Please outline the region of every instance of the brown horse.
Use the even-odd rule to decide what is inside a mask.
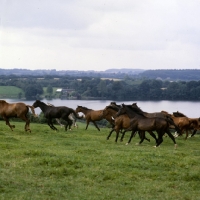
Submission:
[[[129,128],[131,124],[130,123],[131,121],[127,114],[121,115],[117,117],[116,115],[119,110],[119,106],[113,105],[112,106],[112,101],[110,105],[105,107],[103,111],[103,115],[104,117],[108,117],[108,116],[115,119],[115,125],[111,130],[108,136],[107,137],[107,141],[115,130],[116,134],[116,137],[115,142],[117,142],[119,134],[120,131],[125,130],[122,133],[122,135],[120,141],[124,141],[123,140],[126,130],[127,129]],[[141,138],[141,133],[139,131],[139,135],[141,139],[142,140],[138,143],[140,144],[142,143],[144,139],[148,141],[150,142],[150,139],[146,138],[144,134],[144,138],[142,136]],[[152,137],[157,141],[157,139],[154,133],[153,132],[149,132]]]
[[[193,134],[192,132],[190,137],[192,137],[196,134],[197,130],[200,130],[200,118],[189,118],[185,115],[182,113],[178,111],[177,112],[173,112],[173,116],[176,117],[186,117],[192,122],[189,127],[188,129],[189,130],[185,130],[186,134],[186,138],[184,139],[187,139],[188,135],[188,131],[191,132],[193,129]]]
[[[143,114],[147,117],[150,118],[155,117],[164,118],[162,119],[170,120],[171,122],[170,128],[173,129],[174,129],[179,133],[181,134],[181,132],[180,128],[176,125],[171,117],[171,116],[166,113],[162,112],[155,112],[151,113],[145,112],[143,110]],[[133,103],[132,106],[133,108],[140,109],[137,105],[137,103]]]
[[[104,118],[103,114],[103,110],[96,110],[90,109],[86,107],[81,106],[77,106],[76,110],[75,111],[76,113],[81,112],[85,115],[86,123],[86,131],[90,122],[94,122],[93,123],[98,130],[100,131],[99,127],[97,126],[96,121],[101,121],[99,120],[105,119],[111,123],[111,125],[114,125],[114,120],[109,116],[105,116]]]
[[[174,122],[179,128],[181,130],[179,134],[178,135],[178,136],[183,134],[184,131],[186,131],[186,135],[185,139],[187,139],[188,135],[188,131],[193,123],[194,124],[196,125],[196,120],[195,120],[191,118],[181,116],[183,117],[176,117],[172,114],[169,114],[169,113],[165,111],[160,111],[166,114],[172,118]]]
[[[11,104],[3,100],[0,100],[0,114],[5,121],[6,121],[6,125],[8,125],[13,132],[13,128],[15,128],[15,125],[11,125],[9,121],[9,117],[10,118],[16,117],[21,119],[26,122],[25,127],[25,131],[27,131],[31,132],[29,125],[30,125],[30,119],[28,119],[27,115],[29,111],[29,108],[31,108],[31,110],[34,116],[36,116],[33,106],[27,105],[21,102],[15,103],[11,103]]]
[[[171,139],[172,139],[175,145],[175,149],[177,145],[175,139],[171,133],[169,129],[169,125],[171,122],[172,121],[163,118],[155,117],[149,118],[145,116],[142,110],[138,108],[134,108],[131,106],[126,105],[122,104],[122,108],[118,111],[117,116],[121,115],[122,114],[127,114],[131,120],[131,127],[128,129],[132,130],[132,133],[130,138],[127,144],[129,144],[130,143],[133,136],[136,131],[156,131],[158,135],[158,139],[155,147],[158,147],[163,141],[163,136],[166,132]]]

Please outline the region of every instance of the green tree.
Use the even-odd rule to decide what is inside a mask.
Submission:
[[[50,85],[48,85],[47,89],[47,93],[52,94],[53,92],[53,87]]]
[[[26,99],[37,99],[39,95],[41,95],[43,93],[43,89],[40,84],[32,84],[28,85],[25,89],[25,95]]]

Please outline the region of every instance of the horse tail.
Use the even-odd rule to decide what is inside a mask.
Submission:
[[[166,116],[166,119],[169,124],[174,126],[176,131],[181,134],[181,131],[179,127],[175,124],[173,120],[170,116]]]
[[[30,108],[35,118],[36,117],[37,117],[36,113],[35,112],[34,107],[29,105],[25,105]]]

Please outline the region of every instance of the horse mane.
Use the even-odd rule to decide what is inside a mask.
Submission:
[[[122,106],[115,103],[117,102],[110,102],[110,105],[108,106],[115,106],[119,108]]]
[[[106,108],[109,108],[115,111],[118,111],[119,109],[119,108],[114,106],[108,105],[110,106],[106,106]]]
[[[182,113],[178,111],[177,112],[173,112],[173,115],[176,117],[188,117]]]
[[[146,117],[144,114],[144,112],[137,106],[138,107],[134,107],[131,105],[126,105],[126,107],[134,112],[135,112],[140,115],[143,115],[141,116]]]
[[[0,100],[1,103],[8,103],[4,100]]]
[[[86,107],[82,106],[77,106],[80,107],[86,110],[93,110]]]

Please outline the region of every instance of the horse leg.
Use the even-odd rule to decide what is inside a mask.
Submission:
[[[19,118],[26,122],[25,125],[24,130],[25,128],[26,133],[28,130],[31,134],[30,126],[29,128],[30,122],[30,120],[25,116],[19,116]]]
[[[90,121],[88,120],[87,119],[86,126],[85,130],[87,130],[88,126]]]
[[[98,130],[99,132],[100,130],[95,121],[92,121],[95,126]]]
[[[53,124],[51,119],[49,117],[48,122],[49,127],[53,130],[56,130],[57,132],[57,129]]]
[[[116,131],[116,137],[115,141],[117,144],[117,142],[119,135],[119,131],[121,130],[118,129],[114,131]]]
[[[185,141],[188,137],[188,129],[184,130],[186,131],[186,134]]]
[[[6,120],[6,125],[8,125],[13,132],[13,128],[15,128],[15,125],[11,125],[9,122],[9,119],[4,117],[5,122]]]
[[[125,144],[128,145],[130,143],[136,131],[134,130],[133,129],[130,137],[127,143]]]
[[[171,138],[174,143],[174,148],[176,149],[177,148],[177,144],[174,137],[170,131],[171,130],[167,130],[166,132],[170,138]]]
[[[107,140],[109,140],[109,139],[112,134],[114,130],[115,132],[115,129],[113,127],[112,129],[107,137]]]
[[[158,139],[157,141],[159,142],[157,142],[155,147],[158,147],[163,141],[162,134],[159,134]]]
[[[156,135],[151,131],[148,131],[151,136],[155,139],[156,143],[158,142],[157,139]]]
[[[196,134],[197,130],[198,129],[194,129],[194,130],[190,137],[192,137]]]
[[[122,142],[126,132],[126,131],[125,129],[122,133],[122,135],[120,141]]]

